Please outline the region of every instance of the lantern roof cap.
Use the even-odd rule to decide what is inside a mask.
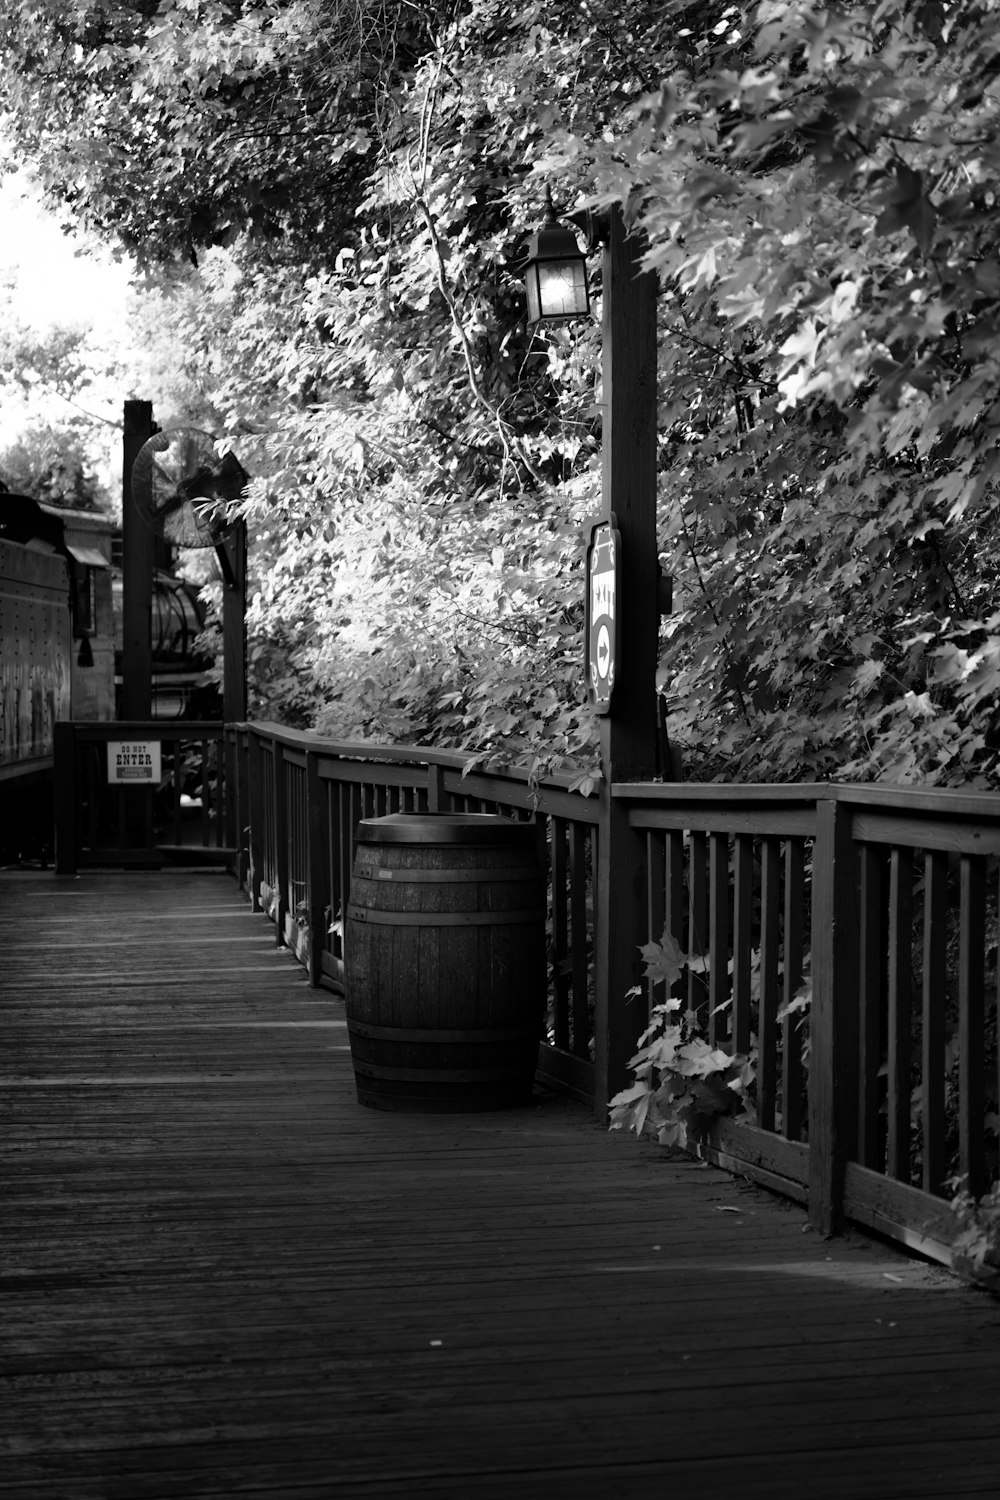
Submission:
[[[529,238],[527,243],[526,260],[563,260],[569,258],[584,259],[575,230],[560,222],[555,210],[550,189],[546,189],[546,210],[544,222]]]

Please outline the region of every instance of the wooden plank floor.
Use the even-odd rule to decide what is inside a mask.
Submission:
[[[93,873],[76,880],[13,871],[0,876],[0,1073],[2,1080],[0,1259],[0,1492],[5,1500],[146,1500],[150,1497],[301,1497],[647,1500],[647,1496],[784,1500],[1000,1496],[1000,1303],[859,1237],[825,1243],[807,1231],[802,1212],[717,1171],[607,1133],[583,1108],[540,1093],[530,1108],[490,1116],[400,1116],[363,1109],[355,1102],[342,1005],[310,987],[226,875],[211,873]]]

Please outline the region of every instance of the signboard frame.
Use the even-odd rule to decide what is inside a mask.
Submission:
[[[107,746],[107,773],[109,785],[136,786],[155,786],[159,784],[162,774],[161,742],[157,740],[129,740],[125,741],[108,741]]]
[[[610,714],[617,675],[618,639],[617,624],[621,562],[621,539],[614,511],[591,525],[586,558],[585,636],[585,679],[588,702],[598,715]]]

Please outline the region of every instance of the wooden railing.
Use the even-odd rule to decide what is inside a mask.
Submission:
[[[645,841],[648,937],[670,931],[684,952],[699,960],[686,973],[687,1002],[703,1016],[708,1037],[727,1051],[757,1051],[757,1076],[749,1119],[717,1123],[701,1147],[709,1157],[808,1203],[814,1225],[830,1232],[848,1218],[946,1259],[954,1223],[945,1203],[949,1178],[962,1175],[977,1197],[998,1177],[997,933],[1000,797],[879,787],[651,786],[643,784],[613,789],[628,804],[630,824]],[[779,1018],[798,994],[800,1008]]]
[[[549,1007],[539,1055],[539,1076],[583,1099],[595,1097],[595,986],[593,873],[598,802],[567,791],[569,777],[531,788],[526,772],[462,774],[466,758],[458,753],[413,747],[337,743],[270,724],[251,724],[232,731],[234,742],[236,826],[242,831],[237,872],[256,909],[264,910],[276,924],[278,940],[290,947],[308,969],[312,980],[342,991],[344,969],[343,928],[355,851],[355,832],[361,819],[399,811],[498,811],[535,823],[548,875]]]
[[[210,858],[227,864],[235,857],[235,821],[227,790],[232,777],[225,764],[225,729],[221,722],[60,722],[55,727],[55,822],[56,868],[59,873],[74,873],[79,867],[106,864],[161,864],[170,860]],[[160,774],[154,781],[117,785],[108,779],[108,745],[115,742],[159,746]]]
[[[632,1000],[608,973],[641,975],[640,947],[669,931],[688,958],[682,996],[714,1046],[755,1055],[756,1071],[746,1115],[719,1120],[696,1147],[708,1157],[807,1204],[815,1227],[829,1233],[850,1219],[946,1259],[953,1230],[946,1183],[959,1175],[978,1196],[998,1178],[997,936],[1000,796],[886,787],[619,784],[586,798],[556,778],[534,787],[523,772],[463,774],[464,756],[428,748],[340,743],[258,722],[221,731],[220,726],[59,725],[57,731],[57,869],[107,858],[109,845],[140,859],[134,824],[141,801],[134,789],[112,798],[99,769],[105,742],[155,731],[164,741],[164,782],[154,796],[160,824],[144,831],[167,856],[200,842],[227,856],[256,908],[265,911],[316,983],[344,989],[344,923],[359,820],[399,810],[499,811],[535,823],[548,877],[549,1005],[539,1053],[539,1076],[606,1111],[608,1096],[629,1081],[626,1063],[659,995],[649,988]],[[599,873],[598,839],[614,803],[629,823],[612,905]]]

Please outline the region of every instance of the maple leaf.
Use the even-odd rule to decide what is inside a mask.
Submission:
[[[884,669],[882,661],[871,659],[861,663],[855,672],[852,681],[852,685],[861,696],[871,691],[882,675]]]
[[[654,983],[664,983],[669,991],[679,979],[686,960],[678,945],[667,928],[665,928],[659,942],[655,941],[640,946],[646,977]]]
[[[806,319],[795,333],[788,337],[780,346],[778,351],[785,359],[779,369],[783,372],[789,369],[795,364],[803,361],[810,365],[814,363],[823,332],[813,319]]]

